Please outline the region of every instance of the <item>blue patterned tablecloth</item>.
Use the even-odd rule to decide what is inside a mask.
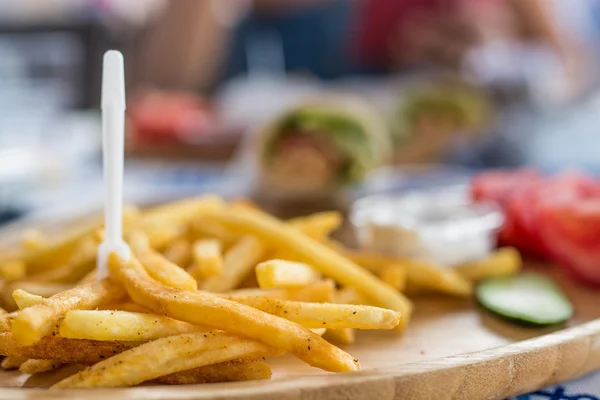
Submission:
[[[598,372],[588,375],[580,379],[564,384],[532,393],[515,397],[513,400],[600,400],[600,370]]]

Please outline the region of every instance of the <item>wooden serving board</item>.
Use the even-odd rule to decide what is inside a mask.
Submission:
[[[70,372],[65,369],[32,377],[16,372],[0,371],[0,399],[68,399],[83,398],[87,400],[106,399],[191,399],[287,400],[338,399],[364,400],[501,399],[579,377],[600,367],[600,292],[579,285],[554,268],[530,263],[529,268],[551,275],[559,284],[574,304],[576,313],[567,325],[551,330],[515,326],[482,311],[471,301],[442,296],[416,298],[414,317],[404,334],[384,331],[360,332],[355,344],[343,348],[361,361],[362,371],[354,373],[334,374],[317,370],[290,356],[270,360],[274,377],[268,381],[182,386],[143,386],[134,388],[56,391],[44,389]]]

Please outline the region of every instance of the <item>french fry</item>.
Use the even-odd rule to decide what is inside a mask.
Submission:
[[[64,365],[65,364],[55,360],[51,360],[29,359],[20,365],[19,369],[21,373],[33,374],[45,372],[54,370]]]
[[[196,280],[188,273],[183,269],[169,261],[159,253],[151,249],[136,254],[148,273],[152,278],[165,285],[173,288],[190,291],[194,291],[198,289]]]
[[[26,252],[23,258],[27,266],[27,271],[29,274],[34,273],[39,273],[59,267],[68,263],[71,256],[80,239],[87,235],[90,235],[98,226],[96,220],[82,224],[58,237],[48,241],[45,246],[34,251],[30,251]]]
[[[8,356],[0,363],[0,367],[5,370],[10,370],[19,369],[19,368],[23,363],[27,361],[27,359],[25,358],[20,357],[16,356]]]
[[[400,293],[380,281],[374,276],[356,264],[322,244],[315,241],[293,228],[264,213],[257,211],[231,207],[226,210],[213,210],[210,216],[227,226],[235,227],[241,231],[256,235],[267,243],[276,245],[285,250],[299,254],[303,258],[318,271],[344,285],[355,287],[368,297],[374,301],[376,305],[398,311],[402,313],[401,321],[398,327],[402,329],[408,322],[412,307],[410,301]]]
[[[123,302],[115,303],[111,304],[107,304],[98,308],[104,310],[113,310],[124,311],[138,313],[144,313],[148,314],[152,312],[151,311],[138,304],[131,301],[127,301]]]
[[[515,248],[509,247],[504,247],[496,251],[484,259],[460,265],[454,268],[457,273],[464,278],[471,281],[477,281],[488,278],[514,275],[518,273],[522,266],[522,259],[519,252]]]
[[[298,302],[259,297],[250,297],[246,298],[237,298],[236,301],[258,309],[267,313],[291,320],[309,328],[315,328],[324,327],[333,329],[346,328],[373,329],[390,329],[396,327],[400,320],[400,313],[392,310],[369,306],[325,303],[312,303]]]
[[[49,237],[43,247],[34,251],[28,251],[23,254],[23,260],[26,264],[28,274],[34,274],[60,267],[68,263],[76,246],[80,239],[87,236],[94,235],[102,223],[103,217],[88,218],[88,219],[65,231],[62,235],[54,237]],[[137,223],[140,213],[137,208],[128,205],[123,208],[123,224],[125,229]]]
[[[48,297],[69,289],[71,285],[60,283],[45,283],[25,280],[23,281],[14,282],[6,286],[3,292],[3,299],[7,308],[11,310],[17,308],[17,306],[11,294],[16,290],[21,289],[33,294],[44,297]]]
[[[355,288],[351,287],[345,287],[335,292],[334,297],[334,302],[341,304],[345,304],[364,305],[368,304],[367,299],[364,298]]]
[[[221,242],[216,239],[199,239],[193,243],[192,250],[194,263],[187,271],[197,280],[201,280],[215,276],[220,275],[223,268],[222,249]]]
[[[163,376],[182,371],[241,358],[250,358],[273,353],[273,349],[257,341],[238,337],[224,332],[199,333],[185,334],[155,340],[119,354],[98,363],[55,384],[52,388],[81,388],[104,387],[118,387],[131,386]]]
[[[7,282],[12,282],[24,279],[26,275],[26,265],[23,261],[19,260],[11,260],[0,264],[0,278]]]
[[[320,336],[323,336],[327,330],[326,328],[311,328],[310,331]]]
[[[280,260],[270,260],[256,265],[256,275],[259,287],[264,289],[273,288],[298,288],[315,282],[320,279],[320,274],[307,265],[302,263]]]
[[[30,277],[31,280],[41,282],[58,283],[65,282],[69,283],[76,282],[86,275],[92,268],[93,270],[97,252],[97,248],[100,242],[99,234],[92,234],[84,237],[79,240],[73,250],[73,252],[67,263],[56,268],[36,274]]]
[[[37,295],[35,295],[21,289],[17,289],[11,294],[14,300],[20,310],[27,308],[40,303],[43,301],[44,297]]]
[[[178,372],[158,378],[157,382],[174,385],[185,385],[206,383],[229,382],[246,381],[271,379],[271,368],[264,360],[235,360],[217,364],[208,365]]]
[[[214,221],[208,220],[204,218],[200,218],[192,221],[191,225],[191,229],[193,236],[202,239],[217,239],[222,243],[224,247],[233,244],[241,238],[240,234],[236,234],[222,225]]]
[[[33,281],[24,280],[11,283],[6,289],[7,292],[11,294],[16,290],[20,289],[36,295],[44,297],[48,297],[52,296],[69,289],[73,286],[71,285],[60,283],[48,283]]]
[[[426,261],[411,260],[413,261],[405,261],[403,265],[405,266],[407,273],[407,283],[411,285],[420,288],[428,289],[439,292],[464,297],[469,296],[472,292],[472,284],[463,278],[455,271],[452,268],[438,267]]]
[[[345,345],[351,344],[355,342],[355,330],[352,328],[341,328],[339,329],[327,329],[323,337],[328,341]],[[351,304],[356,305],[365,304],[359,293],[354,288],[346,287],[334,293],[333,300],[335,303],[342,304]]]
[[[21,238],[20,242],[21,246],[24,250],[28,252],[32,252],[37,251],[47,245],[48,240],[47,239],[42,232],[36,229],[31,229],[24,232]]]
[[[298,324],[276,317],[239,303],[223,299],[205,292],[188,292],[161,286],[151,279],[144,269],[134,257],[130,257],[129,261],[123,261],[114,253],[109,258],[109,270],[111,278],[122,284],[126,289],[132,299],[146,307],[175,319],[226,331],[261,341],[273,347],[290,352],[311,365],[330,371],[351,371],[359,368],[358,362],[349,355]]]
[[[382,269],[383,269],[389,265],[396,264],[402,264],[405,260],[401,258],[375,253],[365,251],[361,251],[344,249],[340,252],[352,261],[366,269],[375,273],[380,273]]]
[[[10,326],[9,319],[10,317],[8,312],[1,308],[0,309],[0,333],[2,332],[6,332],[10,331]]]
[[[77,339],[84,339],[106,341],[148,341],[164,337],[186,333],[207,331],[206,328],[158,315],[121,311],[99,310],[74,310],[68,312],[60,326],[60,335],[66,338]]]
[[[382,269],[380,273],[380,279],[395,289],[400,291],[404,290],[406,286],[407,276],[407,272],[405,267],[401,264],[396,263],[387,266]]]
[[[70,363],[86,365],[91,365],[126,350],[139,345],[142,342],[118,342],[114,341],[108,342],[64,338],[57,334],[53,335],[51,334],[44,337],[33,345],[29,346],[21,346],[10,332],[0,333],[0,354],[11,357],[20,357],[26,359],[47,359],[56,360],[63,363]]]
[[[339,329],[327,329],[323,336],[327,341],[338,343],[342,345],[348,345],[354,343],[356,339],[355,334],[355,330],[351,328],[343,328]]]
[[[15,339],[24,345],[30,345],[36,342],[49,333],[61,317],[65,315],[68,311],[76,309],[89,309],[94,308],[103,303],[114,301],[124,297],[125,293],[123,289],[107,280],[103,280],[81,285],[65,291],[61,292],[46,299],[41,303],[27,308],[18,313],[12,320],[11,329]]]
[[[231,300],[236,300],[237,298],[252,297],[265,297],[286,300],[321,303],[326,302],[331,302],[335,291],[335,285],[334,281],[327,279],[310,284],[297,289],[263,289],[257,288],[245,289],[241,289],[214,295]]]
[[[222,274],[207,279],[202,285],[202,290],[213,292],[225,292],[236,288],[246,276],[250,274],[253,268],[257,263],[265,252],[265,248],[261,242],[254,237],[247,236],[242,238],[228,251],[225,254],[223,262],[223,270]]]
[[[321,241],[327,238],[331,233],[339,228],[342,224],[343,220],[342,215],[338,212],[333,211],[329,212],[323,212],[314,214],[304,217],[295,218],[288,221],[289,224],[302,232],[306,235],[318,241]]]
[[[191,246],[189,240],[185,237],[180,237],[169,244],[166,248],[163,253],[164,257],[172,263],[184,268],[190,263],[192,254]]]
[[[145,212],[140,223],[138,224],[138,228],[145,232],[148,236],[151,247],[155,249],[162,249],[169,243],[186,232],[189,218],[200,217],[205,212],[215,208],[219,208],[224,205],[223,201],[217,196],[203,196],[205,197],[186,199],[155,207]]]

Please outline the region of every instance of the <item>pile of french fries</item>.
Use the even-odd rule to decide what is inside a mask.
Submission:
[[[209,196],[178,201],[143,211],[129,207],[124,213],[124,232],[132,254],[126,261],[113,254],[108,259],[109,278],[98,280],[95,269],[96,249],[104,236],[100,221],[73,227],[62,235],[49,237],[35,231],[24,234],[19,250],[0,255],[0,277],[3,283],[3,307],[0,317],[0,355],[5,356],[0,366],[30,374],[47,372],[69,364],[87,366],[52,386],[56,388],[127,387],[146,382],[182,384],[269,379],[272,372],[266,358],[289,353],[310,365],[330,372],[358,371],[359,361],[332,343],[345,345],[355,342],[355,329],[405,329],[413,307],[403,293],[436,292],[469,297],[473,282],[486,277],[516,273],[520,267],[518,253],[511,249],[501,249],[488,259],[454,269],[414,260],[405,260],[348,249],[328,236],[342,224],[342,216],[332,211],[286,221],[276,219],[245,201],[227,203],[217,197]]]

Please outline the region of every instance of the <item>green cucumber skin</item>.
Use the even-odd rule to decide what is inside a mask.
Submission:
[[[562,324],[572,317],[573,313],[573,308],[568,299],[552,281],[543,275],[527,273],[514,277],[494,278],[484,281],[477,286],[475,294],[477,302],[486,310],[506,320],[522,325],[532,327],[542,327]],[[489,292],[494,291],[503,290],[493,285],[509,284],[512,282],[526,286],[518,289],[524,290],[529,283],[532,290],[546,290],[549,301],[553,301],[557,309],[556,318],[549,318],[546,314],[545,318],[541,318],[531,315],[526,315],[531,311],[526,308],[519,310],[502,309],[503,307],[494,302],[489,299]],[[507,295],[511,295],[510,288],[506,290]],[[513,287],[512,295],[518,294]]]

